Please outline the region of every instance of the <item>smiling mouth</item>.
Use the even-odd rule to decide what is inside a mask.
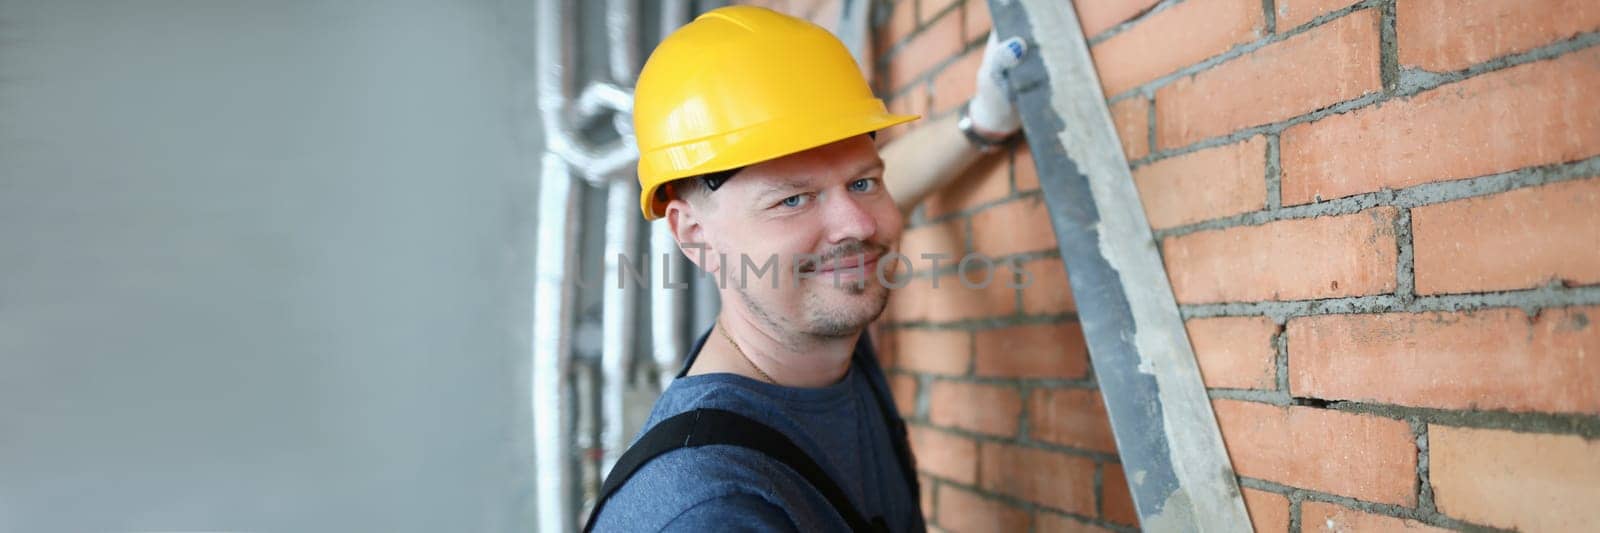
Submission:
[[[824,274],[836,271],[866,271],[874,268],[883,255],[882,253],[861,253],[844,256],[831,261],[811,266],[805,271],[820,274]]]

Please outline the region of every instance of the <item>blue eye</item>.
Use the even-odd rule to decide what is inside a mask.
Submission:
[[[805,195],[795,195],[783,199],[780,204],[786,207],[798,207],[804,204]]]
[[[858,192],[867,192],[875,189],[877,182],[877,178],[862,178],[854,181],[850,183],[850,190]]]

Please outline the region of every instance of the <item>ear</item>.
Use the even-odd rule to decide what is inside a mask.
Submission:
[[[716,253],[711,244],[706,241],[702,214],[696,211],[694,206],[679,198],[673,198],[666,206],[664,216],[671,232],[681,251],[688,259],[703,271],[712,274],[716,273],[720,263],[709,259]]]

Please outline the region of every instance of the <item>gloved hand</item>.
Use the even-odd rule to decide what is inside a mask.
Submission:
[[[1020,119],[1016,107],[1009,97],[1005,75],[1006,70],[1018,64],[1027,50],[1026,42],[1016,36],[1000,43],[991,30],[978,72],[975,93],[969,104],[968,114],[974,127],[982,133],[998,137],[1009,136],[1020,128]]]

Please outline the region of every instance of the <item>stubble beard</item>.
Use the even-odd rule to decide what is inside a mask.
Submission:
[[[810,281],[819,284],[801,296],[800,323],[781,323],[778,319],[779,315],[774,313],[742,287],[736,287],[737,292],[754,317],[772,327],[816,338],[835,339],[858,334],[881,315],[886,308],[890,290],[872,279],[833,285],[832,280],[814,278]],[[845,306],[831,305],[819,292],[837,289],[853,299],[864,299],[866,302],[853,302]]]

